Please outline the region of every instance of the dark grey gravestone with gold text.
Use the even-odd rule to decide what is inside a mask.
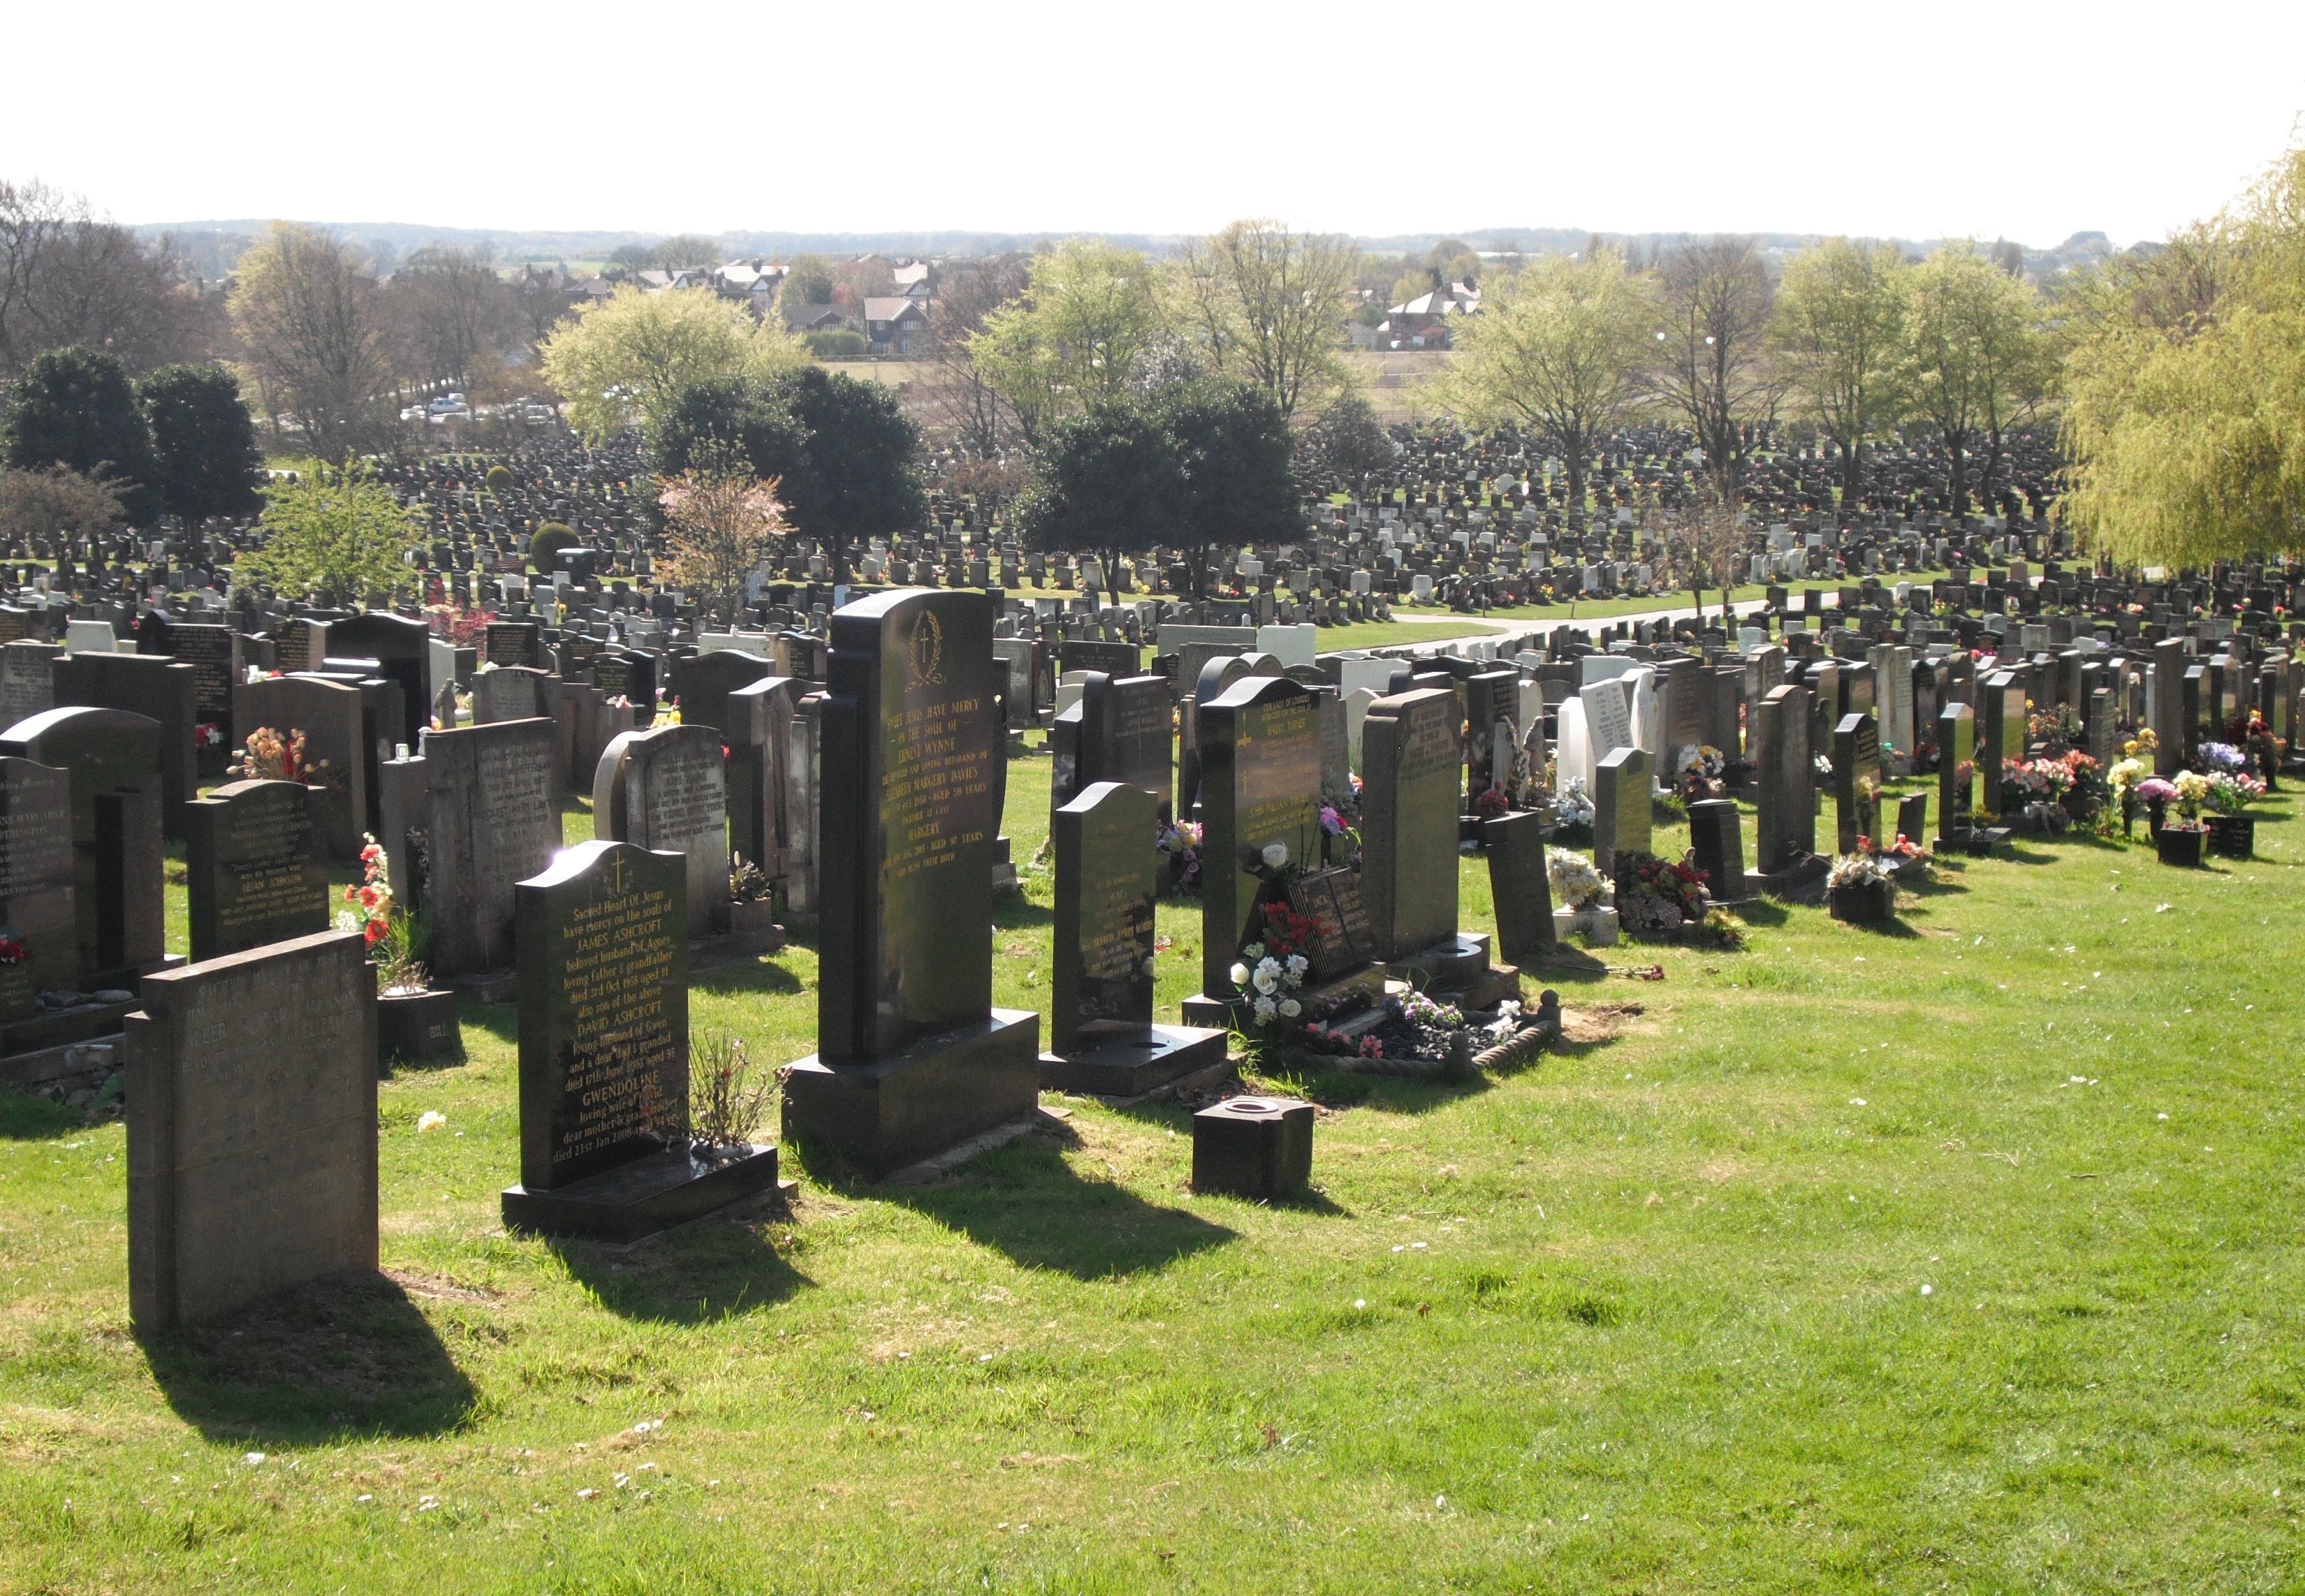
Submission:
[[[328,868],[313,814],[312,790],[297,782],[245,779],[222,785],[187,806],[187,881],[191,956],[196,962],[329,930]]]

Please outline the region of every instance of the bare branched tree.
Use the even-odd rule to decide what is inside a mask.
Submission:
[[[387,346],[376,280],[362,259],[340,239],[290,224],[280,224],[242,259],[231,308],[270,414],[285,414],[298,424],[309,446],[325,457],[368,445],[387,427],[394,396],[389,386]]]
[[[487,246],[467,249],[435,245],[417,250],[393,277],[390,289],[411,374],[427,382],[448,381],[464,386],[480,356],[498,352],[509,339],[514,311],[506,287],[498,275]]]
[[[1658,273],[1658,300],[1663,323],[1656,338],[1658,360],[1650,379],[1656,402],[1688,422],[1721,489],[1732,497],[1742,472],[1753,421],[1773,411],[1779,394],[1765,344],[1774,306],[1774,288],[1750,237],[1719,237],[1684,247],[1665,259]]]
[[[92,216],[84,202],[39,183],[0,183],[0,374],[14,371],[44,350],[79,344],[106,350],[137,372],[207,354],[219,329],[213,302],[204,301],[189,285],[168,242],[146,242],[126,228]]]
[[[1005,402],[973,359],[969,340],[982,329],[988,314],[1015,299],[1026,284],[1030,256],[1009,254],[986,259],[971,269],[952,269],[943,279],[929,315],[930,352],[938,371],[928,397],[931,426],[940,441],[975,462],[992,462],[1018,438],[1014,418]]]

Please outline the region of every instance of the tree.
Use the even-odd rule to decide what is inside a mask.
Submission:
[[[982,329],[968,340],[974,360],[1015,414],[1023,439],[1031,445],[1057,422],[1131,389],[1141,364],[1167,335],[1153,267],[1141,253],[1094,241],[1068,241],[1034,258],[1023,294],[986,317]]]
[[[124,524],[126,517],[118,488],[106,480],[57,465],[42,470],[0,471],[0,537],[19,540],[39,539],[53,544],[109,533]]]
[[[919,433],[887,388],[810,366],[779,371],[765,377],[693,383],[676,396],[654,437],[659,470],[668,475],[700,470],[727,473],[741,459],[754,477],[778,480],[778,495],[793,528],[826,547],[837,582],[846,581],[849,548],[864,538],[914,526],[927,513],[917,465]]]
[[[1303,407],[1315,408],[1350,380],[1342,356],[1342,325],[1353,304],[1358,250],[1345,237],[1296,233],[1275,221],[1238,221],[1215,236],[1188,244],[1178,259],[1176,276],[1186,315],[1218,375],[1255,382],[1272,394],[1286,419]]]
[[[466,387],[476,360],[501,350],[511,335],[515,311],[509,290],[495,270],[489,250],[429,245],[416,251],[392,278],[391,295],[401,316],[411,374],[428,383],[445,381]]]
[[[1010,253],[948,274],[929,310],[930,353],[939,373],[930,390],[929,402],[936,429],[964,454],[979,463],[997,459],[1015,429],[1013,416],[986,372],[973,357],[972,343],[990,315],[1016,297],[1025,285],[1031,258]]]
[[[129,229],[90,216],[85,203],[38,183],[0,183],[0,373],[14,371],[41,351],[82,344],[118,355],[132,372],[203,353],[217,332],[214,305],[190,289],[169,241],[144,241]]]
[[[764,481],[742,470],[727,468],[736,462],[732,456],[719,467],[694,468],[659,480],[658,504],[664,518],[668,547],[657,569],[659,582],[697,593],[726,620],[744,598],[748,579],[774,552],[778,540],[789,531],[774,481]]]
[[[1652,375],[1653,392],[1663,407],[1688,421],[1711,472],[1731,497],[1742,474],[1750,423],[1774,400],[1774,379],[1765,349],[1774,301],[1774,289],[1749,237],[1718,237],[1684,247],[1667,258],[1657,275],[1657,300],[1663,324],[1656,340],[1657,364]]]
[[[1852,503],[1862,485],[1861,446],[1875,432],[1895,419],[1904,403],[1908,264],[1893,243],[1863,244],[1835,237],[1806,250],[1788,264],[1779,291],[1779,310],[1773,337],[1790,388],[1807,415],[1841,449],[1843,501]]]
[[[325,455],[372,444],[389,434],[394,406],[383,319],[375,277],[357,254],[339,239],[292,224],[278,223],[241,259],[231,301],[233,320],[247,350],[268,414],[293,419],[313,452]]]
[[[371,598],[413,591],[417,573],[407,558],[418,538],[418,522],[366,463],[348,454],[342,468],[319,463],[291,478],[276,480],[263,489],[266,505],[259,522],[263,542],[237,559],[234,574],[266,584],[288,596],[319,595],[324,602],[358,606]]]
[[[724,253],[716,240],[697,235],[682,234],[665,239],[648,251],[647,262],[651,267],[668,272],[705,269],[719,265]]]
[[[2038,398],[2046,377],[2037,299],[2031,289],[1969,242],[1944,246],[1913,270],[1908,325],[1913,400],[1918,412],[1935,423],[1950,457],[1950,494],[1953,514],[1965,513],[1969,495],[1968,451],[1981,433],[1991,446],[1979,482],[1988,485],[2001,461],[2003,431],[2012,413]]]
[[[790,263],[779,289],[780,305],[793,306],[829,304],[832,302],[835,276],[831,263],[821,255],[805,254],[795,257]]]
[[[150,487],[156,475],[150,432],[123,361],[107,352],[80,347],[47,351],[33,358],[17,379],[4,416],[0,416],[0,464],[28,471],[60,465],[82,475],[112,479],[132,519],[141,525],[157,514],[159,506]]]
[[[1203,597],[1212,555],[1224,548],[1292,539],[1303,536],[1304,520],[1291,465],[1295,441],[1288,420],[1269,392],[1260,387],[1234,383],[1201,383],[1175,394],[1168,403],[1168,424],[1177,440],[1186,488],[1180,522],[1173,539],[1191,571],[1195,598]]]
[[[1144,553],[1176,537],[1189,492],[1178,444],[1157,403],[1126,395],[1101,400],[1083,413],[1055,424],[1035,457],[1033,473],[1019,503],[1018,522],[1025,541],[1034,548],[1095,554],[1102,563],[1108,586],[1116,579],[1124,555]]]
[[[765,376],[806,363],[807,357],[774,318],[755,325],[740,306],[706,289],[686,289],[651,294],[625,285],[608,297],[578,307],[574,319],[561,323],[540,347],[541,367],[548,380],[567,401],[570,423],[597,444],[636,423],[652,435],[683,388],[695,383]]]
[[[257,486],[265,474],[252,420],[236,378],[219,365],[174,365],[144,377],[136,388],[153,442],[154,468],[151,481],[163,509],[189,522],[252,513],[259,506]]]
[[[1735,501],[1716,487],[1711,491],[1700,490],[1697,502],[1669,528],[1663,540],[1669,580],[1691,591],[1700,626],[1704,618],[1704,591],[1717,587],[1722,594],[1723,627],[1729,626],[1730,594],[1737,583],[1735,566],[1747,549],[1744,528],[1739,523]]]
[[[1603,437],[1623,423],[1637,395],[1638,378],[1648,361],[1654,309],[1643,284],[1627,273],[1615,252],[1603,245],[1583,259],[1549,257],[1494,285],[1479,316],[1467,318],[1456,334],[1459,358],[1443,379],[1442,393],[1476,427],[1510,419],[1535,431],[1565,463],[1571,517],[1584,510],[1586,462]]]
[[[1297,435],[1297,453],[1308,467],[1307,476],[1323,476],[1343,484],[1389,469],[1397,456],[1394,446],[1366,400],[1355,394],[1339,399],[1313,426]]]
[[[2131,563],[2199,566],[2219,558],[2305,552],[2305,149],[2291,149],[2233,212],[2189,231],[2154,255],[2117,259],[2074,287],[2061,303],[2071,344],[2064,366],[2063,446],[2071,463],[2063,511],[2096,545]]]

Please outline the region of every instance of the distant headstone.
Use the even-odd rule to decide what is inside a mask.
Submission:
[[[1773,876],[1815,852],[1816,814],[1813,798],[1815,773],[1809,754],[1808,692],[1797,686],[1782,685],[1771,689],[1755,708],[1752,732],[1758,786],[1756,870]]]
[[[720,731],[713,726],[684,724],[619,734],[603,753],[595,779],[593,815],[597,836],[649,850],[685,855],[688,937],[698,939],[727,930],[729,896],[725,769]]]
[[[1938,716],[1936,738],[1939,753],[1938,785],[1939,827],[1942,836],[1949,838],[1968,827],[1974,804],[1975,726],[1973,708],[1965,702],[1948,705]]]
[[[1735,802],[1728,800],[1700,800],[1688,805],[1694,866],[1706,874],[1707,891],[1718,902],[1739,902],[1745,896],[1745,878],[1739,812]]]
[[[0,727],[11,726],[55,706],[53,669],[63,650],[55,644],[17,640],[0,646]]]
[[[363,700],[358,686],[310,676],[284,676],[240,684],[235,690],[235,722],[244,735],[267,726],[286,736],[301,730],[305,736],[305,759],[320,777],[326,798],[315,816],[330,858],[340,862],[356,862],[370,818],[369,778],[376,751],[364,745]]]
[[[383,843],[392,862],[394,888],[404,903],[424,912],[430,932],[429,965],[437,979],[504,969],[513,963],[515,887],[544,869],[563,843],[555,768],[558,750],[551,722],[527,720],[423,733],[419,755],[386,765]]]
[[[770,659],[758,654],[730,649],[675,660],[671,670],[670,692],[679,707],[681,725],[710,727],[726,733],[732,717],[727,700],[736,690],[778,674]]]
[[[1879,841],[1881,766],[1877,722],[1869,715],[1851,714],[1842,717],[1834,730],[1833,761],[1837,829],[1836,850],[1843,854],[1856,852],[1860,837]]]
[[[196,669],[170,658],[108,653],[90,653],[60,658],[54,664],[55,695],[58,707],[84,706],[123,711],[156,721],[160,734],[152,751],[159,779],[159,819],[166,838],[182,837],[182,804],[197,794]]]
[[[415,747],[429,722],[430,653],[429,626],[423,621],[381,612],[370,612],[329,623],[326,636],[327,658],[373,660],[380,675],[400,686],[402,700],[400,726],[388,740]]]
[[[268,1295],[331,1275],[375,1269],[378,1259],[376,983],[358,933],[328,931],[144,977],[141,1012],[129,1016],[125,1040],[130,1319],[142,1336],[219,1315]]]
[[[202,961],[328,930],[330,921],[329,879],[325,849],[313,820],[313,790],[299,783],[276,780],[242,780],[224,785],[188,806],[186,850],[190,939],[192,960]]]
[[[550,716],[557,706],[549,695],[555,678],[544,671],[517,665],[480,671],[473,677],[472,690],[473,724],[481,725]]]

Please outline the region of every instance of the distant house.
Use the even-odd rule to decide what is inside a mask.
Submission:
[[[1435,290],[1389,308],[1386,320],[1378,327],[1378,347],[1397,350],[1425,349],[1446,350],[1452,346],[1452,335],[1448,318],[1477,313],[1481,304],[1478,288],[1460,283],[1452,283],[1447,290]]]
[[[858,320],[837,303],[809,303],[800,304],[780,303],[778,309],[788,330],[797,335],[845,329],[860,330]]]
[[[935,268],[931,263],[921,261],[895,267],[892,274],[897,293],[901,296],[923,301],[933,301],[937,284]]]
[[[924,351],[928,322],[924,301],[909,297],[868,297],[863,302],[864,330],[869,353],[907,355]]]
[[[774,302],[786,274],[782,264],[770,262],[764,257],[725,262],[712,272],[712,285],[722,297],[743,302],[756,319],[763,318]]]

